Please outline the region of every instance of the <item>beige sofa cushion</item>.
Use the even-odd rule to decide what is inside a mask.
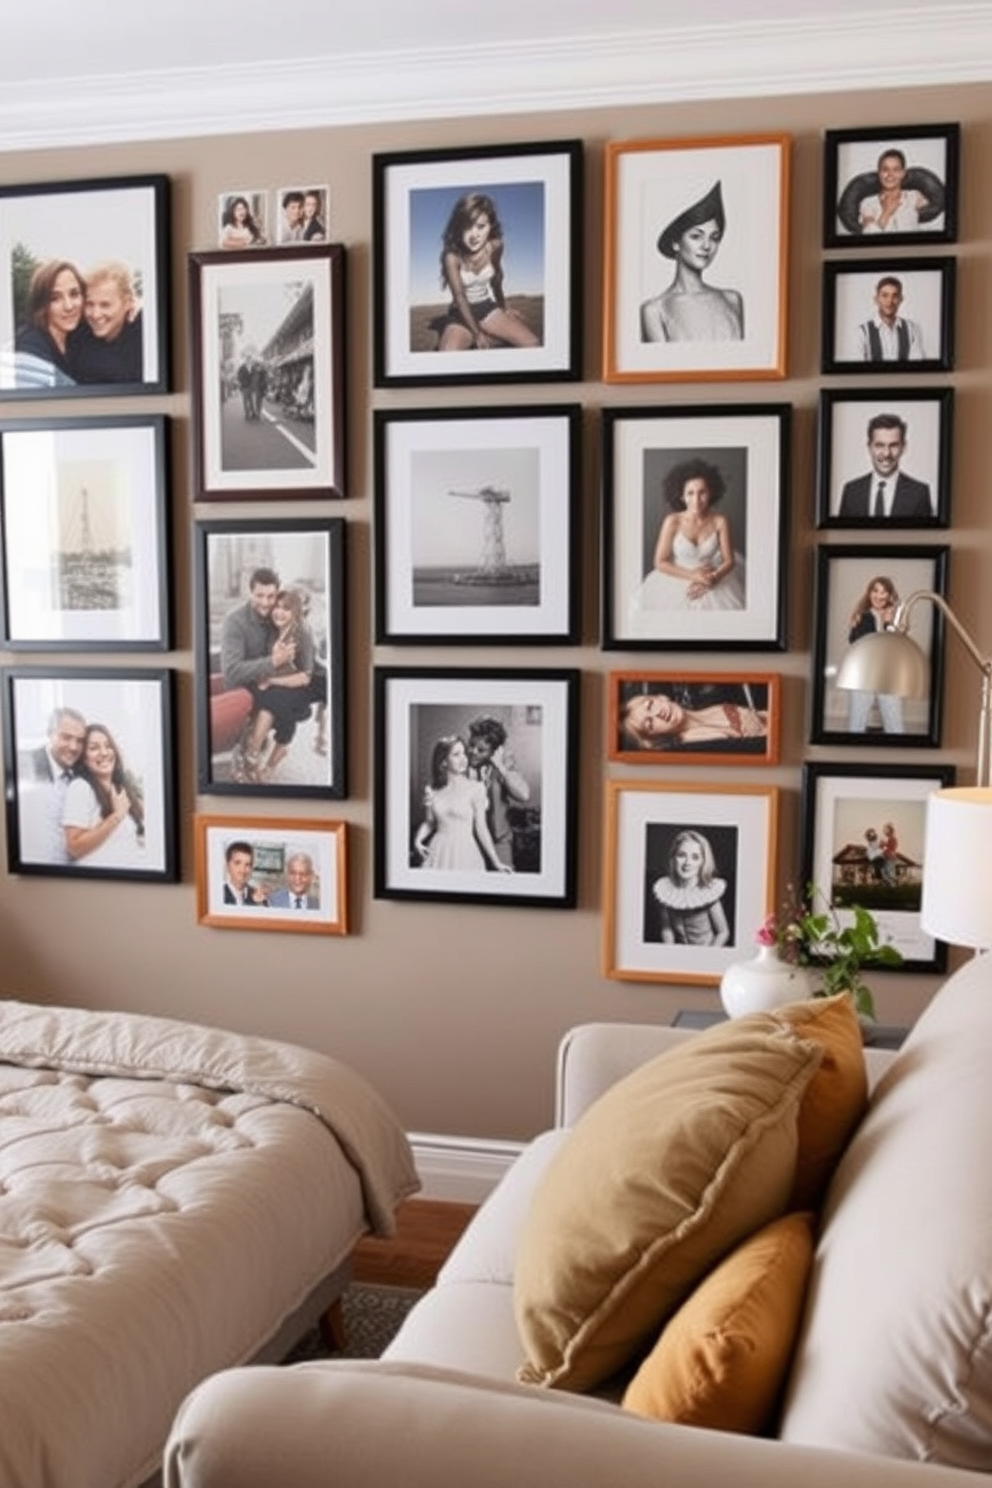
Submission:
[[[551,1161],[535,1193],[520,1236],[514,1284],[515,1316],[527,1357],[518,1375],[520,1380],[581,1390],[599,1385],[641,1350],[701,1277],[740,1240],[785,1210],[795,1174],[798,1105],[822,1057],[821,1048],[794,1035],[768,1014],[720,1024],[651,1061],[614,1086],[583,1115]]]

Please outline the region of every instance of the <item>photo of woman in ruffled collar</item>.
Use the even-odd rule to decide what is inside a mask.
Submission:
[[[724,946],[730,941],[730,928],[722,903],[727,887],[727,881],[718,875],[712,846],[704,834],[694,829],[683,829],[673,838],[668,855],[668,872],[657,879],[652,887],[652,894],[660,908],[660,939],[662,943],[695,946]]]

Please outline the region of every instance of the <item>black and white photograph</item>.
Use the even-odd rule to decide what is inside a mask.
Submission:
[[[775,850],[779,795],[777,788],[740,785],[607,781],[603,975],[620,980],[716,984],[726,968],[750,948],[774,898]]]
[[[221,929],[276,931],[309,934],[344,935],[348,932],[347,865],[347,827],[345,822],[210,815],[198,815],[194,821],[198,923]]]
[[[860,259],[857,264],[828,261],[823,264],[822,371],[852,374],[890,375],[901,372],[929,372],[954,370],[954,313],[955,261],[952,257]]]
[[[269,195],[267,189],[249,189],[224,192],[218,198],[218,248],[227,251],[239,251],[270,246]]]
[[[958,166],[960,127],[956,124],[933,125],[927,124],[884,128],[827,130],[824,137],[824,243],[827,248],[869,246],[877,249],[880,243],[923,244],[956,242],[958,233]]]
[[[376,668],[374,674],[375,720],[375,897],[380,898],[443,899],[563,908],[575,905],[576,758],[579,672],[574,670],[410,669]]]
[[[258,254],[250,250],[189,254],[189,269],[195,500],[344,496],[345,472],[344,327],[344,249],[339,245],[297,245]]]
[[[201,791],[217,794],[343,797],[346,793],[344,519],[197,522],[193,530],[195,542],[198,778]]]
[[[62,671],[45,667],[10,667],[2,670],[4,768],[9,873],[176,882],[178,876],[173,740],[173,673],[163,670],[80,669]]]
[[[781,718],[781,676],[773,673],[622,671],[609,674],[607,758],[625,764],[775,764],[779,757]]]
[[[169,649],[171,628],[166,493],[168,486],[168,420],[159,414],[103,418],[0,421],[0,503],[2,635],[10,650],[121,651]]]
[[[817,551],[811,742],[883,748],[935,747],[939,744],[942,697],[943,626],[937,606],[916,604],[911,611],[908,633],[930,663],[930,685],[924,697],[907,697],[835,686],[839,665],[851,646],[862,637],[879,633],[892,626],[900,605],[919,589],[946,596],[949,549],[945,546],[858,546],[835,544]]]
[[[899,528],[943,528],[949,526],[950,512],[953,387],[870,390],[820,391],[818,436],[818,527],[862,528],[879,532]]]
[[[534,408],[375,410],[375,596],[376,638],[379,643],[518,644],[546,642],[573,643],[577,638],[579,606],[578,573],[581,413],[579,405],[546,405]]]
[[[858,906],[874,914],[883,940],[891,943],[903,958],[897,973],[945,971],[947,946],[926,934],[920,926],[923,878],[926,862],[926,807],[929,794],[955,784],[954,766],[885,765],[876,767],[843,763],[806,763],[802,769],[802,882],[815,882],[825,894],[842,927],[853,923],[853,906]]]
[[[167,392],[169,388],[169,179],[164,175],[150,175],[0,187],[0,399],[45,399]]]
[[[329,191],[326,185],[302,184],[278,188],[274,194],[277,210],[276,240],[279,245],[317,243],[327,241],[329,236]]]
[[[606,408],[603,413],[603,649],[653,649],[666,644],[700,650],[782,649],[784,641],[788,447],[792,408],[784,404],[710,406],[700,404],[667,408]]]

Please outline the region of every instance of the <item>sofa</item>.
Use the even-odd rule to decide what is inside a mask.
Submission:
[[[522,1271],[539,1287],[557,1285],[556,1265],[534,1268],[533,1225],[569,1156],[588,1165],[586,1220],[606,1231],[621,1221],[616,1197],[580,1136],[599,1120],[619,1153],[630,1135],[609,1102],[677,1059],[703,1059],[711,1035],[655,1026],[594,1024],[572,1029],[559,1047],[555,1127],[532,1141],[479,1210],[431,1290],[414,1308],[382,1360],[230,1370],[206,1381],[187,1399],[174,1424],[163,1467],[166,1488],[319,1488],[375,1488],[393,1481],[411,1488],[528,1488],[734,1484],[815,1488],[886,1488],[891,1485],[967,1488],[992,1468],[992,960],[977,957],[944,983],[897,1053],[865,1048],[863,1106],[828,1179],[811,1230],[811,1261],[798,1292],[784,1270],[767,1272],[760,1291],[768,1315],[778,1315],[780,1294],[796,1290],[798,1313],[775,1391],[775,1415],[756,1433],[654,1418],[624,1404],[655,1350],[643,1339],[640,1358],[588,1390],[566,1348],[550,1370],[524,1335],[534,1323],[520,1297]],[[740,1067],[758,1055],[803,1062],[813,1037],[794,1027],[775,1045],[776,1014],[757,1014],[724,1026],[717,1039],[746,1041]],[[713,1210],[717,1220],[764,1189],[795,1124],[785,1104],[767,1118],[757,1163]],[[725,1266],[719,1254],[662,1325],[657,1349]],[[789,1221],[790,1193],[769,1190],[763,1202]],[[790,1064],[782,1088],[813,1078]],[[623,1262],[636,1274],[653,1241]],[[553,1387],[531,1383],[541,1364]],[[600,1364],[612,1368],[611,1336]],[[576,1319],[556,1320],[575,1338]],[[738,1244],[718,1241],[731,1260]]]

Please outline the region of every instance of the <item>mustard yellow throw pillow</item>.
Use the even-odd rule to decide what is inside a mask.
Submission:
[[[664,1327],[660,1337],[627,1388],[622,1403],[629,1410],[654,1419],[744,1433],[758,1433],[768,1425],[778,1401],[797,1337],[814,1247],[814,1216],[810,1213],[792,1213],[775,1220],[747,1239],[708,1275]]]
[[[520,1380],[581,1390],[599,1385],[650,1343],[660,1326],[711,1267],[745,1237],[785,1211],[795,1175],[798,1105],[823,1055],[818,1045],[802,1040],[766,1013],[720,1024],[662,1054],[617,1083],[583,1114],[543,1173],[518,1241],[514,1286],[515,1317],[527,1359],[518,1372]]]

